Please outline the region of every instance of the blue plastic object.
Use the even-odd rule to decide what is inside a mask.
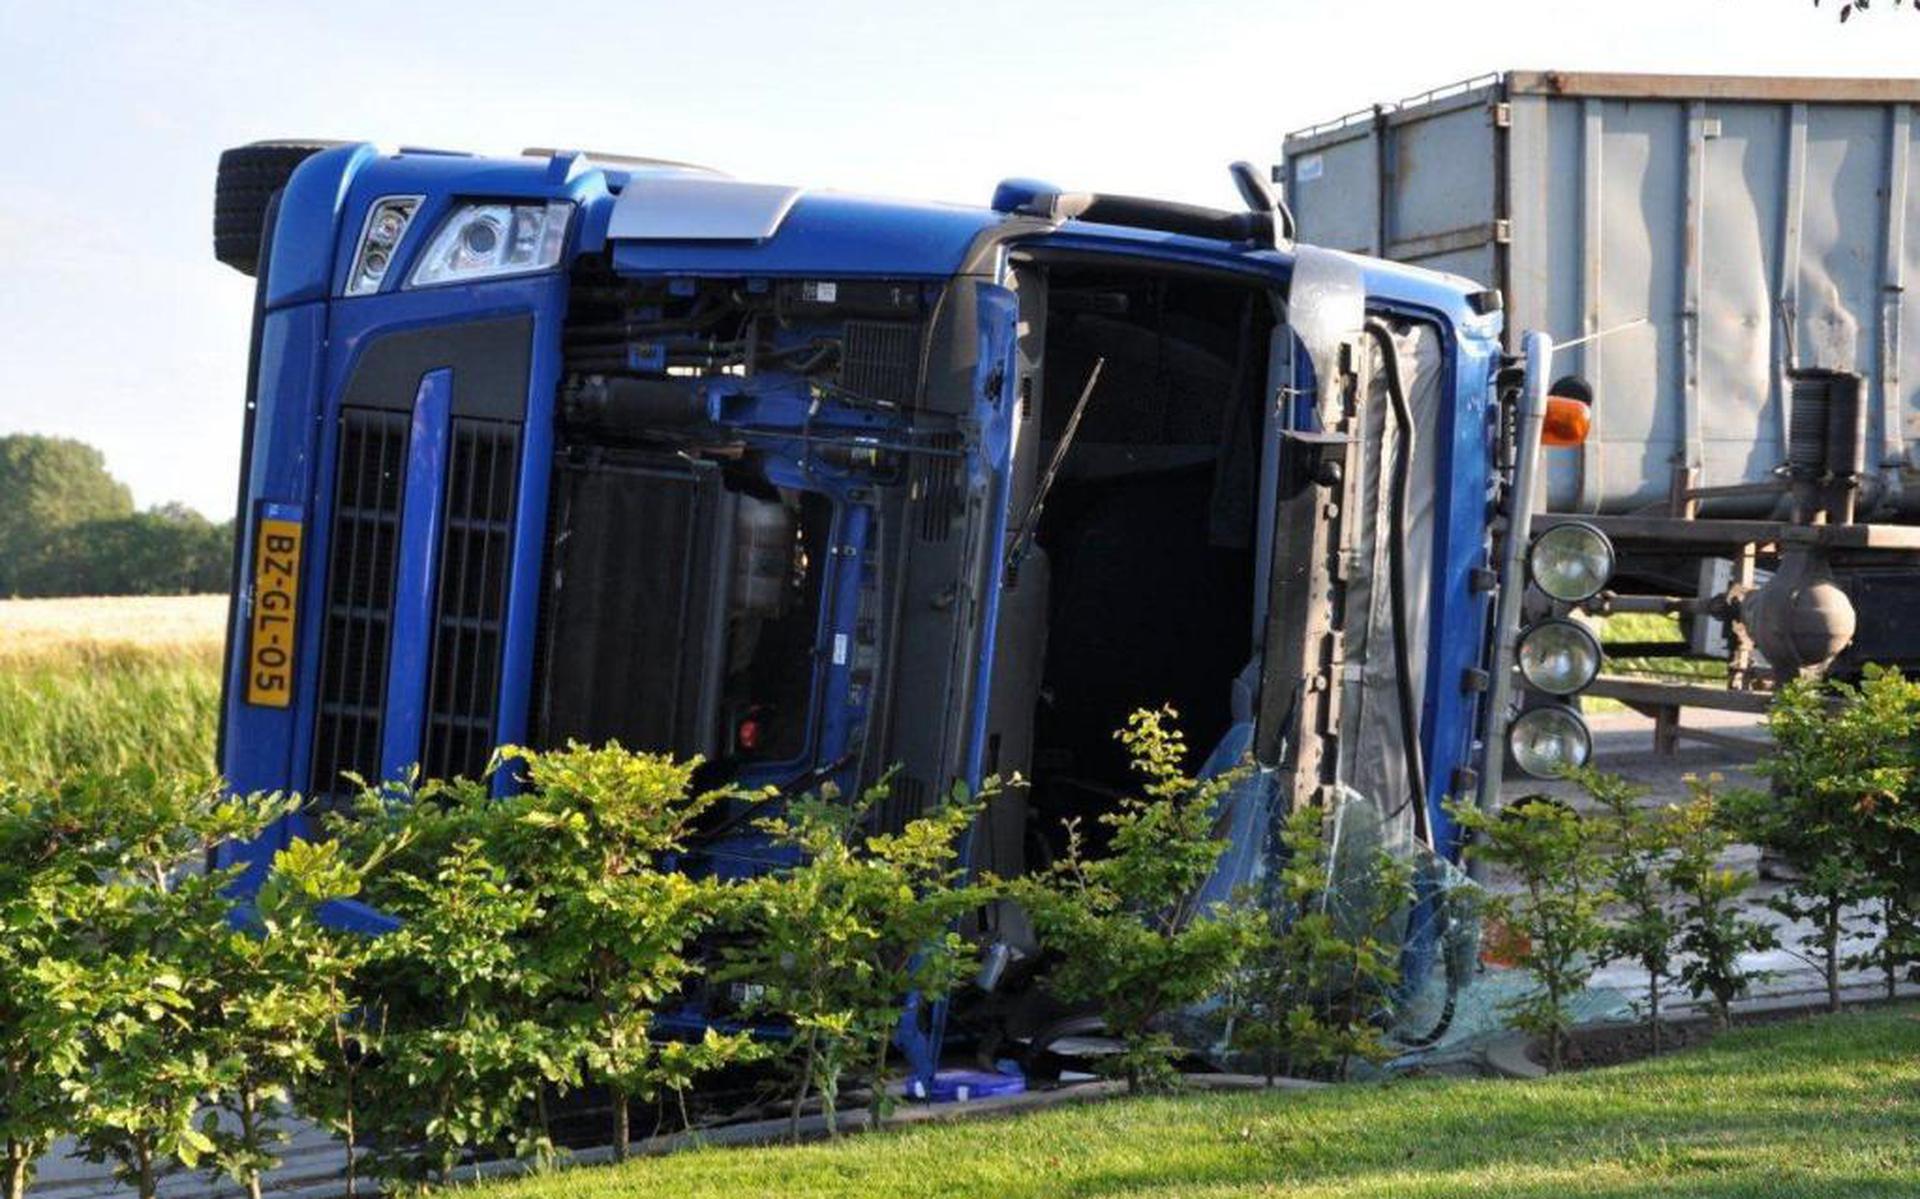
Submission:
[[[1043,214],[1047,207],[1047,202],[1059,194],[1060,188],[1050,183],[1033,179],[1016,177],[1003,180],[997,185],[990,203],[992,210],[1003,214],[1024,213]]]
[[[965,1102],[1024,1093],[1027,1089],[1025,1076],[1016,1068],[1004,1064],[994,1071],[955,1069],[938,1070],[934,1075],[930,1084],[917,1080],[910,1084],[909,1093],[912,1097],[934,1103]]]

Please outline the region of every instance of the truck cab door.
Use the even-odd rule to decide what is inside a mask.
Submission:
[[[1357,362],[1364,315],[1364,286],[1358,268],[1332,255],[1301,247],[1288,293],[1288,325],[1296,344],[1290,390],[1276,390],[1277,437],[1268,441],[1276,476],[1264,626],[1261,692],[1256,714],[1254,757],[1258,763],[1279,773],[1279,801],[1285,811],[1316,800],[1333,783],[1344,641],[1340,596],[1341,558],[1352,547],[1351,488],[1359,474],[1354,410],[1360,384]],[[1311,407],[1292,401],[1311,386]]]
[[[889,694],[875,708],[887,723],[862,768],[864,778],[891,769],[891,786],[879,820],[880,832],[894,831],[958,786],[977,793],[984,773],[997,632],[1002,604],[1015,451],[1021,415],[1018,404],[1020,298],[1012,288],[992,279],[963,275],[955,279],[933,324],[923,395],[929,421],[950,422],[953,429],[912,462],[910,485],[887,504],[882,518],[894,531],[886,544],[903,567],[893,605]],[[909,997],[894,1038],[922,1095],[933,1079],[944,1034],[946,1002],[926,1003],[917,994]],[[962,855],[972,856],[971,838]]]
[[[1443,442],[1442,334],[1432,322],[1368,313],[1361,268],[1341,255],[1302,246],[1289,292],[1288,319],[1298,350],[1292,404],[1281,405],[1282,426],[1273,442],[1277,469],[1255,758],[1277,774],[1277,800],[1285,811],[1310,803],[1336,813],[1364,812],[1384,844],[1397,850],[1434,844],[1427,771],[1428,682],[1437,572],[1434,497]]]
[[[887,500],[883,520],[892,529],[887,543],[900,572],[893,603],[888,694],[876,707],[887,727],[873,741],[864,776],[897,767],[884,824],[895,828],[958,783],[978,787],[986,756],[988,700],[1003,582],[1017,408],[1016,393],[1019,298],[1011,288],[991,278],[962,274],[954,279],[932,328],[923,396],[925,419],[943,429],[911,463],[909,485]]]

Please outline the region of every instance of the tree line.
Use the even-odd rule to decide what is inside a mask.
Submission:
[[[165,504],[137,511],[128,487],[111,475],[99,450],[77,440],[28,434],[0,435],[0,596],[28,597],[171,594],[226,592],[231,584],[231,522],[216,523],[182,504]]]
[[[1871,10],[1873,0],[1846,0],[1838,5],[1838,20],[1844,24],[1853,16],[1856,10],[1863,12]],[[1920,0],[1883,0],[1883,8],[1898,9],[1911,3],[1912,11],[1920,12]],[[1814,0],[1815,7],[1821,7],[1821,0]]]

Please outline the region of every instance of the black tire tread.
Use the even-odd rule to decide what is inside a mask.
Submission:
[[[214,251],[216,259],[250,276],[257,274],[265,213],[272,197],[283,188],[296,168],[310,156],[341,142],[317,141],[263,141],[223,151],[217,169],[213,222]]]

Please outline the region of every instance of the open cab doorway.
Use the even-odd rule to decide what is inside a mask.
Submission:
[[[1271,291],[1261,280],[1109,255],[1053,255],[1042,251],[1015,260],[1023,320],[1022,404],[1015,445],[1009,560],[995,647],[986,761],[989,772],[1023,775],[1029,787],[996,802],[985,815],[976,865],[1005,877],[1043,868],[1063,852],[1068,821],[1098,841],[1100,815],[1139,786],[1115,733],[1135,709],[1171,706],[1190,742],[1204,754],[1250,720],[1261,519],[1262,451],[1278,315]]]

